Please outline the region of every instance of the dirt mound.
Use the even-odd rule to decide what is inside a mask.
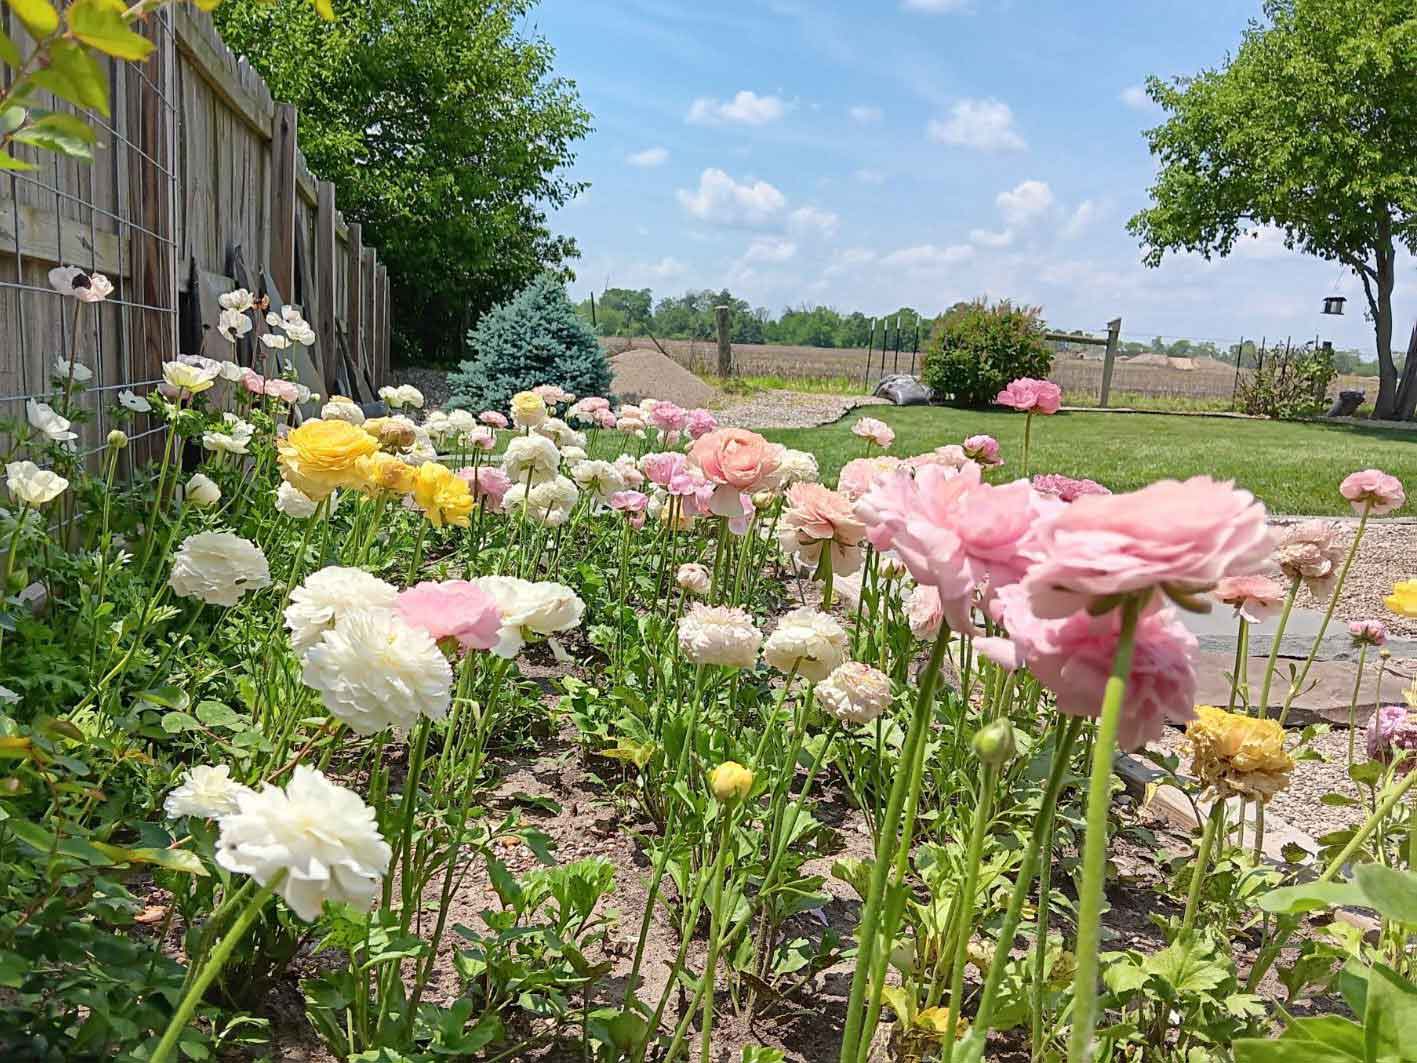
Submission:
[[[672,402],[687,409],[707,406],[718,397],[717,389],[706,383],[672,359],[653,349],[630,349],[610,359],[613,376],[610,392],[623,401],[635,401],[648,397]]]

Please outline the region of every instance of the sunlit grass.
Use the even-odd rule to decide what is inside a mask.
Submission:
[[[701,379],[728,394],[749,394],[756,391],[775,390],[817,394],[850,394],[859,393],[861,389],[860,380],[846,377],[788,377],[777,375],[755,375],[737,376],[729,380],[712,375],[700,374]]]

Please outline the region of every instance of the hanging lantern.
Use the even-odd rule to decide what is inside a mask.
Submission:
[[[1324,298],[1322,313],[1326,315],[1342,316],[1344,303],[1346,302],[1346,298],[1341,296],[1330,296]]]

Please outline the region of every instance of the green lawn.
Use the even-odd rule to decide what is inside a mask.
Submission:
[[[1206,474],[1236,481],[1261,497],[1274,513],[1332,515],[1351,512],[1336,486],[1349,471],[1377,466],[1401,478],[1411,491],[1417,491],[1417,430],[1401,432],[1356,426],[1138,414],[1063,413],[1034,419],[1030,472],[1058,472],[1096,480],[1115,490],[1131,490],[1161,478]],[[1001,472],[1019,474],[1024,417],[1013,412],[963,410],[935,407],[875,407],[851,412],[841,422],[813,429],[768,430],[765,435],[788,446],[813,452],[818,457],[824,482],[833,484],[842,464],[863,454],[864,443],[850,433],[851,426],[863,413],[882,418],[896,430],[896,439],[889,453],[906,457],[983,432],[999,439],[1007,465]]]

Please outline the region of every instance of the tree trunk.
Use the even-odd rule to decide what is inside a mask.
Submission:
[[[1379,371],[1379,389],[1372,416],[1377,419],[1394,419],[1398,417],[1398,377],[1392,354],[1392,293],[1395,282],[1395,254],[1392,242],[1390,214],[1384,212],[1379,221],[1379,238],[1376,258],[1377,266],[1375,282],[1376,293],[1371,297]]]
[[[1395,419],[1404,420],[1412,420],[1417,404],[1417,326],[1415,324],[1408,346],[1400,383],[1397,389],[1395,404]]]

